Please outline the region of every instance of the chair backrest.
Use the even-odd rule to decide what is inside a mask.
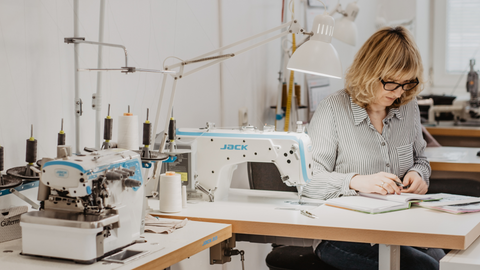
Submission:
[[[247,166],[248,174],[250,189],[270,190],[279,191],[296,191],[296,187],[290,187],[286,185],[282,182],[280,174],[275,164],[271,163],[248,162]]]
[[[422,125],[422,133],[423,137],[427,144],[427,147],[439,147],[441,146],[438,142],[428,131],[425,127],[425,126]]]

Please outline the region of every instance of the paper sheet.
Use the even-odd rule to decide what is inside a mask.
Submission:
[[[310,112],[314,112],[318,106],[319,102],[334,92],[330,86],[330,82],[329,78],[310,75],[306,76],[307,83],[307,87],[309,95],[309,104]]]
[[[462,159],[466,156],[466,153],[464,152],[450,152],[452,153],[435,154],[437,155],[428,156],[429,159],[443,161],[458,161]]]
[[[177,229],[179,229],[185,226],[188,220],[189,219],[180,220],[176,221],[164,219],[156,217],[149,215],[147,215],[145,219],[145,232],[158,233],[164,233],[169,234],[173,232]]]

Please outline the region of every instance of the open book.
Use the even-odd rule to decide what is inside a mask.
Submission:
[[[480,212],[480,198],[478,197],[441,193],[439,194],[443,199],[436,201],[426,201],[417,203],[419,206],[431,209],[443,211],[456,214],[465,213],[476,212]]]
[[[331,199],[326,200],[325,205],[356,211],[373,214],[388,212],[406,209],[410,208],[412,202],[427,201],[438,200],[442,197],[438,194],[430,194],[424,195],[407,193],[403,193],[399,195],[395,194],[385,195],[359,192],[357,196],[348,196]]]

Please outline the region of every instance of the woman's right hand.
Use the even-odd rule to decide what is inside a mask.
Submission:
[[[397,186],[395,182],[401,183],[401,181],[396,175],[389,173],[384,172],[380,172],[375,174],[369,175],[356,175],[351,179],[350,184],[350,188],[360,192],[369,193],[376,193],[385,195],[390,194],[401,194],[401,187]]]

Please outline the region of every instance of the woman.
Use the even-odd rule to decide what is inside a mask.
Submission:
[[[359,192],[389,194],[405,192],[423,194],[427,192],[431,168],[424,154],[425,144],[423,139],[418,106],[415,97],[423,88],[423,69],[421,57],[412,36],[404,27],[379,29],[360,49],[346,75],[345,89],[335,93],[320,102],[309,126],[309,133],[313,142],[314,175],[312,181],[306,186],[304,194],[310,197],[324,199],[355,195]],[[325,262],[340,269],[378,269],[378,245],[323,240],[316,246],[316,254]],[[439,269],[438,260],[445,255],[442,249],[425,249],[401,246],[401,269]]]

